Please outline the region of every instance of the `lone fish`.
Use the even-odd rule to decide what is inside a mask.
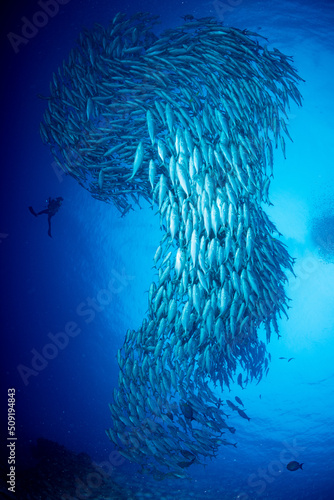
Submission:
[[[302,466],[305,465],[302,463],[300,464],[296,461],[292,461],[287,464],[287,469],[290,471],[295,471],[299,469],[301,469],[303,470]]]

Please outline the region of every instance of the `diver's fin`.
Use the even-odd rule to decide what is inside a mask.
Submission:
[[[30,206],[28,207],[30,212],[35,216],[37,217],[37,215],[32,206]]]

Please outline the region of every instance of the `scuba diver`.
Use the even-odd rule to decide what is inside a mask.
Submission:
[[[51,238],[51,218],[56,214],[60,207],[62,203],[63,199],[62,197],[57,197],[56,199],[52,199],[50,196],[48,202],[48,207],[45,209],[37,213],[34,211],[33,207],[29,206],[29,210],[33,215],[37,217],[39,215],[43,214],[47,214],[48,216],[48,234]]]

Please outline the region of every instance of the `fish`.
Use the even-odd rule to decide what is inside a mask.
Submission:
[[[234,403],[229,400],[226,400],[226,402],[231,409],[235,411],[239,410],[238,409],[238,408]]]
[[[302,469],[303,471],[303,467],[304,463],[299,463],[296,461],[292,461],[288,463],[286,467],[289,471],[295,471],[299,469]]]
[[[243,407],[244,405],[239,397],[235,396],[235,400],[239,403],[237,404],[241,404]]]
[[[302,97],[297,86],[302,80],[287,56],[264,45],[260,36],[249,31],[226,26],[214,17],[197,19],[188,14],[182,26],[160,32],[155,26],[158,18],[145,13],[124,14],[118,13],[108,25],[96,24],[80,33],[77,44],[52,78],[40,130],[42,141],[48,145],[58,165],[99,201],[113,204],[123,218],[144,200],[156,209],[162,235],[153,258],[155,276],[149,288],[147,311],[140,326],[127,332],[117,355],[119,373],[110,407],[112,421],[107,436],[121,454],[156,479],[189,477],[190,464],[216,458],[219,446],[237,445],[221,438],[222,432],[236,433],[236,428],[227,424],[226,406],[248,420],[246,413],[224,395],[236,378],[236,365],[244,371],[237,376],[238,385],[244,390],[250,380],[259,383],[268,370],[270,357],[257,332],[263,327],[268,342],[273,331],[279,336],[278,319],[289,307],[285,289],[287,271],[293,271],[294,260],[279,239],[281,235],[266,213],[265,206],[269,203],[274,164],[273,148],[279,145],[286,156],[284,135],[290,138],[286,118],[290,100],[302,105]],[[241,399],[236,397],[235,401],[243,407]]]
[[[129,179],[130,181],[134,177],[138,170],[141,166],[143,162],[144,154],[144,150],[143,143],[144,142],[140,141],[137,147],[133,164],[133,171],[131,176]]]
[[[149,179],[152,190],[154,189],[155,180],[156,172],[156,166],[154,160],[151,159],[149,163]]]
[[[193,420],[194,420],[193,414],[193,409],[190,404],[186,403],[181,403],[180,406],[180,408],[182,412],[186,419]]]
[[[152,145],[155,143],[155,125],[153,116],[151,111],[149,110],[148,109],[146,114],[147,120],[147,125],[150,138]]]
[[[249,420],[247,421],[251,420],[250,419],[243,410],[239,409],[237,410],[239,414],[242,418]]]
[[[237,447],[237,443],[233,443],[226,441],[228,440],[223,439],[219,439],[218,442],[218,444],[221,444],[225,446],[227,445],[231,445],[235,447],[235,448]]]
[[[242,375],[241,372],[238,376],[237,381],[238,385],[243,389],[242,382]]]
[[[94,107],[92,98],[89,97],[87,100],[86,109],[86,116],[88,122],[92,116],[94,112]]]
[[[177,465],[182,468],[189,467],[194,461],[195,460],[191,460],[189,461],[185,461],[177,462]]]

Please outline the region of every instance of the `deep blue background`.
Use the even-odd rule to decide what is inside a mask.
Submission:
[[[2,18],[3,69],[1,79],[2,122],[0,254],[1,262],[1,329],[3,342],[1,416],[4,421],[7,387],[16,387],[17,433],[24,457],[24,446],[41,436],[55,440],[73,450],[87,452],[97,461],[107,461],[112,448],[104,432],[110,424],[108,403],[117,380],[116,351],[121,346],[127,328],[138,328],[147,307],[147,290],[153,277],[152,260],[160,235],[158,220],[147,207],[122,219],[114,208],[96,201],[70,178],[57,174],[48,148],[41,143],[39,125],[46,102],[37,98],[37,94],[47,95],[52,74],[67,56],[82,28],[97,22],[104,24],[120,10],[131,14],[139,10],[161,15],[162,29],[180,24],[182,15],[190,13],[198,17],[218,14],[212,1],[145,1],[119,2],[70,0],[34,37],[15,54],[6,35],[10,32],[20,34],[23,15],[30,19],[40,8],[37,2],[14,2]],[[303,108],[292,107],[289,116],[289,129],[295,143],[287,143],[287,161],[277,150],[271,194],[274,205],[269,211],[296,261],[296,279],[291,278],[288,294],[293,300],[289,320],[280,323],[282,338],[268,345],[273,359],[267,380],[242,392],[236,387],[230,396],[241,396],[252,421],[236,420],[238,449],[223,448],[217,460],[204,469],[194,468],[194,482],[179,482],[173,487],[208,499],[217,494],[219,498],[334,499],[333,462],[334,319],[333,260],[327,251],[333,247],[334,225],[325,233],[312,229],[316,217],[334,217],[334,121],[333,85],[334,69],[334,2],[272,2],[244,0],[224,3],[231,7],[222,20],[228,25],[257,31],[269,38],[271,45],[294,57],[296,67],[307,83],[300,85],[304,100]],[[69,322],[75,322],[81,331],[36,375],[29,376],[25,386],[18,369],[21,364],[30,368],[34,349],[41,353],[50,340],[48,334],[61,332]],[[27,208],[30,204],[40,211],[49,196],[64,196],[63,207],[53,220],[53,239],[48,238],[46,217],[33,218]],[[85,308],[89,300],[100,298],[110,279],[116,280],[112,302],[87,323],[88,316],[78,315],[77,307]],[[291,473],[285,470],[286,446],[295,442],[296,460],[305,463],[304,470]],[[126,462],[117,469],[131,483],[131,468]],[[279,356],[295,357],[289,364]],[[325,246],[327,260],[322,257]]]

